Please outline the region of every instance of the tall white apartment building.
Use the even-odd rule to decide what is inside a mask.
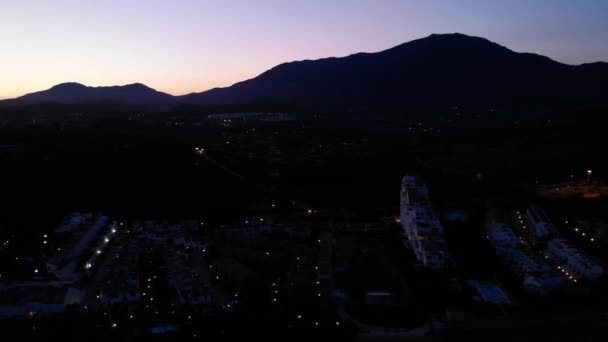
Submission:
[[[445,265],[445,254],[444,249],[445,241],[442,227],[430,204],[427,186],[418,177],[412,176],[405,176],[402,181],[401,188],[401,203],[400,207],[401,215],[401,223],[406,237],[411,248],[414,252],[418,261],[425,266],[432,269],[442,269]]]

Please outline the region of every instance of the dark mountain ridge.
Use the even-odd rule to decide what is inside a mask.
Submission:
[[[608,66],[605,62],[573,66],[560,63],[543,56],[527,53],[517,53],[485,39],[457,34],[434,35],[407,43],[376,53],[360,53],[341,58],[329,58],[312,61],[301,61],[282,64],[253,79],[239,83],[227,88],[220,88],[197,94],[190,94],[183,98],[187,102],[203,104],[213,104],[243,101],[258,97],[267,97],[309,107],[330,110],[371,111],[375,109],[398,111],[405,109],[435,105],[441,106],[462,104],[495,105],[523,103],[550,103],[551,101],[581,103],[590,101],[597,102],[601,96],[602,85],[607,79]]]
[[[283,63],[253,78],[225,88],[215,88],[204,92],[178,96],[162,93],[141,84],[109,87],[89,87],[76,83],[65,83],[45,91],[29,94],[8,102],[15,105],[42,102],[56,102],[71,103],[104,99],[148,106],[189,104],[210,107],[252,102],[261,100],[292,105],[303,109],[333,112],[374,114],[379,112],[397,114],[424,108],[444,108],[448,106],[461,105],[514,107],[531,105],[545,107],[604,107],[603,90],[608,79],[608,63],[599,62],[575,66],[560,63],[544,56],[528,53],[518,53],[486,39],[456,34],[436,34],[375,53],[359,53],[344,57]]]
[[[47,90],[28,94],[12,100],[8,100],[11,104],[24,105],[47,102],[68,103],[66,104],[85,102],[105,100],[135,104],[155,106],[160,105],[175,104],[175,97],[171,95],[157,91],[140,83],[136,83],[122,86],[113,86],[91,87],[75,82],[69,82],[56,85]]]

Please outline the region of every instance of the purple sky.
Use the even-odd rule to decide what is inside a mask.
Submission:
[[[484,37],[515,50],[543,54],[562,62],[573,64],[603,60],[608,62],[608,0],[297,0],[69,0],[8,0],[0,2],[0,98],[10,98],[34,91],[46,89],[58,83],[75,81],[94,86],[123,84],[141,82],[156,89],[177,95],[232,84],[252,77],[282,62],[377,51],[434,33],[458,32]]]

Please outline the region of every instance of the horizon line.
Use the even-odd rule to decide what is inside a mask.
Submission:
[[[129,82],[122,84],[96,85],[91,85],[76,81],[67,81],[56,83],[45,89],[35,90],[30,91],[14,97],[0,97],[0,101],[13,100],[34,93],[47,91],[58,85],[67,84],[78,84],[88,88],[122,87],[139,84],[147,87],[155,91],[160,92],[175,97],[179,97],[194,94],[202,93],[216,89],[228,88],[240,83],[253,79],[270,70],[280,65],[308,61],[316,61],[334,58],[343,58],[359,54],[370,54],[379,53],[406,44],[419,40],[426,39],[435,35],[443,36],[452,35],[461,35],[472,38],[478,38],[486,40],[491,43],[497,44],[514,52],[519,53],[534,54],[548,58],[555,62],[570,66],[579,66],[600,63],[608,63],[608,61],[599,60],[574,64],[559,61],[549,56],[533,52],[522,52],[513,50],[507,46],[481,36],[474,35],[457,32],[449,33],[434,33],[418,38],[414,39],[377,51],[368,52],[364,51],[354,52],[340,56],[329,56],[310,59],[300,59],[288,61],[277,64],[272,67],[261,72],[252,77],[237,81],[229,85],[212,87],[202,90],[196,90],[181,94],[177,94],[154,87],[140,81]]]

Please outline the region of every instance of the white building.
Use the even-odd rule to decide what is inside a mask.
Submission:
[[[432,269],[440,269],[444,267],[445,263],[444,241],[443,228],[430,205],[427,186],[419,179],[413,176],[405,176],[402,181],[401,190],[401,223],[409,244],[415,254],[418,261],[424,265]]]
[[[511,229],[513,225],[523,224],[524,218],[518,213],[514,216],[512,212],[494,209],[489,212],[485,220],[486,235],[490,243],[496,250],[496,254],[503,264],[521,280],[523,288],[536,293],[547,293],[550,289],[560,285],[565,281],[564,275],[560,274],[556,269],[547,263],[549,252],[545,252],[545,259],[526,248],[520,237]],[[552,248],[557,255],[563,252],[560,245],[556,243]],[[527,229],[524,224],[522,228]]]
[[[295,114],[275,113],[269,113],[269,114],[265,116],[262,120],[262,121],[269,122],[281,122],[296,121],[297,118]]]
[[[494,247],[516,248],[521,245],[521,241],[519,237],[517,237],[511,228],[507,223],[505,211],[491,210],[486,217],[486,230],[487,238]]]
[[[595,279],[602,275],[604,271],[602,266],[592,261],[584,255],[578,253],[568,257],[567,264],[567,268],[573,272],[575,278]]]
[[[208,115],[208,119],[213,120],[232,120],[252,118],[257,118],[261,117],[265,115],[265,113],[259,112],[244,112],[242,113],[216,113],[210,114]]]
[[[573,280],[582,278],[592,280],[597,278],[604,273],[603,267],[599,264],[593,261],[583,253],[574,247],[570,246],[564,238],[554,238],[548,242],[546,253],[547,257],[551,258],[554,262],[562,264],[558,267],[568,279]]]
[[[547,245],[546,256],[550,258],[554,261],[560,263],[566,260],[572,255],[576,254],[578,252],[577,249],[569,245],[565,239],[561,238],[554,238],[549,241]]]
[[[366,294],[365,301],[367,305],[376,306],[387,306],[395,304],[395,297],[393,293],[388,291],[368,291]]]
[[[522,278],[530,274],[543,272],[549,270],[548,266],[541,263],[520,249],[506,248],[499,248],[496,249],[497,254],[512,271]]]
[[[555,229],[552,223],[544,210],[540,208],[535,206],[530,206],[526,211],[526,218],[530,227],[530,237],[535,240],[547,237],[554,233]]]

